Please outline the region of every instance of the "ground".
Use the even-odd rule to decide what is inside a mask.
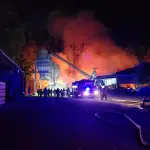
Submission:
[[[137,107],[121,105],[114,102],[106,101],[108,102],[102,102],[98,100],[88,99],[67,99],[44,98],[33,97],[29,98],[23,98],[18,101],[14,101],[4,105],[0,105],[0,149],[5,150],[5,149],[26,150],[128,150],[133,149],[140,150],[144,150],[145,148],[140,142],[139,138],[137,135],[137,129],[122,115],[118,112],[126,114],[131,117],[134,121],[142,126],[143,137],[146,142],[150,142],[149,131],[150,123],[149,118],[150,112],[148,111],[141,110]]]

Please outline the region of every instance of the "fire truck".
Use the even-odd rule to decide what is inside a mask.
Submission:
[[[75,97],[98,97],[99,95],[99,91],[98,86],[95,85],[95,81],[94,80],[86,79],[82,79],[84,80],[77,81],[72,83],[72,95]]]

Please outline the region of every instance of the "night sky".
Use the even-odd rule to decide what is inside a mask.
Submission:
[[[71,15],[80,11],[81,11],[85,10],[90,11],[90,10],[95,11],[96,17],[96,19],[100,20],[109,30],[112,37],[116,42],[118,45],[125,46],[150,45],[150,25],[149,21],[150,17],[149,5],[144,2],[145,1],[140,1],[139,3],[136,1],[119,1],[121,2],[115,1],[111,2],[107,0],[104,1],[92,0],[88,2],[87,0],[70,1],[64,0],[65,1],[57,0],[45,2],[43,1],[40,2],[28,0],[23,0],[21,1],[17,0],[13,0],[12,4],[15,11],[17,11],[21,20],[23,20],[29,22],[33,28],[34,32],[38,34],[38,32],[40,33],[45,31],[46,29],[46,25],[49,12],[55,11],[56,10],[60,10],[64,13],[68,15]]]

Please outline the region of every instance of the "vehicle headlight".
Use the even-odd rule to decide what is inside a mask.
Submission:
[[[84,91],[83,95],[86,96],[90,95],[89,94],[89,92],[88,91]]]
[[[98,90],[94,91],[94,95],[98,95],[98,91],[96,91]]]

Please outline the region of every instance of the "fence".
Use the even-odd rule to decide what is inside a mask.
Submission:
[[[3,104],[5,104],[5,100],[6,92],[6,84],[4,82],[0,82],[0,105]]]

